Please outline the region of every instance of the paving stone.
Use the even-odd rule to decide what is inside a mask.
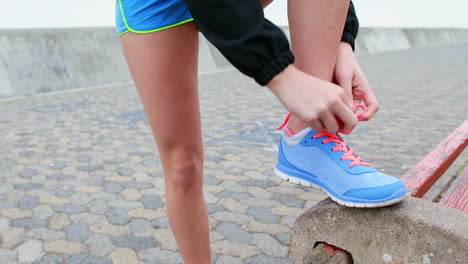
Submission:
[[[224,212],[217,212],[211,215],[211,217],[215,220],[223,222],[234,222],[238,224],[245,224],[251,222],[254,218],[245,214],[240,214],[223,211]]]
[[[304,201],[300,201],[288,194],[280,194],[276,193],[275,195],[274,193],[273,199],[278,201],[282,203],[287,206],[291,207],[295,207],[302,208],[304,205]]]
[[[56,195],[59,197],[66,198],[71,196],[75,193],[73,187],[74,186],[66,186],[56,190]]]
[[[207,207],[208,214],[210,215],[217,212],[223,211],[227,210],[225,208],[217,204],[208,204]]]
[[[66,232],[67,238],[69,241],[74,242],[82,242],[92,235],[91,234],[88,229],[88,225],[84,223],[75,223],[67,226],[64,230]]]
[[[222,198],[230,198],[238,200],[251,198],[252,196],[251,194],[244,192],[234,192],[225,190],[216,194],[217,197]]]
[[[283,244],[289,246],[290,244],[290,233],[284,233],[286,234],[278,235],[276,238]]]
[[[85,207],[77,205],[71,205],[65,204],[67,205],[61,205],[55,206],[54,210],[57,212],[59,212],[69,214],[77,214],[85,212],[87,212],[88,209]]]
[[[110,201],[115,200],[121,198],[117,195],[112,193],[102,192],[100,193],[93,194],[89,197],[92,199],[99,200]]]
[[[138,200],[140,199],[142,195],[139,193],[137,189],[131,188],[127,188],[120,192],[120,193],[124,198],[125,200],[134,201]]]
[[[151,222],[152,226],[157,229],[158,228],[170,228],[169,222],[167,217],[163,217],[158,219],[157,219]]]
[[[50,168],[57,170],[58,170],[62,169],[66,167],[66,164],[65,163],[60,161],[57,161],[52,164],[50,164]]]
[[[217,259],[216,264],[243,264],[242,260],[239,258],[234,257],[230,256],[222,256]]]
[[[66,240],[56,240],[50,242],[44,243],[44,251],[48,253],[64,255],[72,255],[77,254],[86,250],[86,248],[83,244],[72,242],[70,242]]]
[[[273,263],[278,264],[293,264],[293,261],[290,259],[281,258],[268,256],[261,254],[263,255],[259,255],[249,258],[245,259],[244,262],[246,264],[269,264]]]
[[[231,242],[227,240],[221,240],[223,241],[219,241],[212,244],[212,249],[215,253],[223,255],[227,255],[240,257],[242,259],[250,257],[261,253],[261,251],[256,247],[251,245],[236,243]]]
[[[252,216],[259,220],[260,221],[267,224],[275,224],[279,223],[280,217],[279,215],[276,215],[271,212],[270,209],[259,207],[251,207],[247,210],[247,214]]]
[[[77,168],[78,170],[88,172],[92,172],[96,171],[100,169],[100,166],[96,165],[84,165],[86,166],[81,166]]]
[[[94,200],[90,202],[88,206],[89,208],[89,212],[95,214],[99,214],[106,211],[107,209],[106,203],[104,201],[98,200]]]
[[[131,210],[144,207],[143,206],[143,204],[139,202],[129,201],[119,198],[120,199],[109,201],[107,203],[107,207],[112,207],[119,208],[127,210]]]
[[[114,182],[110,182],[105,185],[105,191],[109,193],[118,193],[123,189],[121,185],[118,183]]]
[[[95,224],[89,226],[89,230],[94,233],[107,235],[111,237],[115,237],[120,236],[126,234],[130,234],[131,232],[130,228],[126,227],[127,226],[113,225],[105,222],[103,223]]]
[[[179,253],[174,252],[160,249],[161,248],[152,248],[148,249],[145,249],[138,253],[139,258],[144,261],[156,264],[182,264],[184,263]]]
[[[253,186],[257,187],[266,188],[276,186],[276,184],[272,182],[268,181],[260,180],[247,180],[242,182],[241,185],[246,186]]]
[[[155,231],[152,226],[148,221],[141,219],[134,219],[126,226],[129,227],[131,230],[133,235],[136,236],[142,237],[151,236],[154,232]]]
[[[75,178],[71,175],[68,175],[60,173],[56,174],[46,176],[48,177],[46,178],[56,180],[58,181],[62,181],[74,179]]]
[[[239,213],[244,213],[247,211],[248,207],[242,204],[238,201],[230,198],[223,198],[218,201],[218,204],[224,207],[228,210],[232,212]]]
[[[26,169],[21,172],[21,176],[24,178],[29,178],[33,177],[36,173],[36,170],[34,169],[29,168],[27,169]]]
[[[65,263],[68,264],[112,264],[111,260],[108,259],[104,257],[98,256],[89,255],[85,253],[82,253],[77,255],[71,256],[66,258]]]
[[[101,215],[98,215],[86,213],[80,213],[82,214],[71,215],[70,218],[71,219],[73,223],[84,223],[89,225],[93,224],[97,224],[107,222],[107,218]]]
[[[87,193],[76,193],[69,197],[72,201],[73,205],[81,205],[79,206],[87,205],[91,200],[91,198],[89,194]]]
[[[0,194],[7,194],[13,191],[14,189],[13,185],[11,184],[4,184],[0,185]]]
[[[49,204],[53,206],[57,206],[61,205],[70,204],[72,203],[72,200],[68,198],[64,198],[53,196],[49,196],[51,197],[40,197],[39,199],[39,203],[44,204]]]
[[[205,174],[203,178],[203,184],[208,185],[217,185],[221,183],[222,182],[218,179],[212,176],[208,175]]]
[[[247,191],[256,198],[261,199],[268,200],[272,198],[273,197],[273,193],[265,191],[263,188],[259,187],[251,186],[252,187],[248,187]]]
[[[274,235],[282,234],[290,231],[290,229],[288,226],[279,224],[267,224],[255,221],[247,224],[242,227],[248,232],[251,233],[268,233]]]
[[[138,237],[128,234],[124,235],[112,238],[111,240],[114,245],[118,247],[123,247],[132,248],[138,251],[148,248],[153,248],[157,246],[157,243],[153,240],[149,238],[143,237]]]
[[[147,220],[148,221],[152,221],[155,219],[160,218],[166,215],[166,214],[164,211],[160,210],[154,210],[142,208],[138,208],[136,209],[135,209],[128,211],[128,215],[135,218],[142,218]]]
[[[37,239],[46,242],[48,242],[61,239],[66,239],[65,232],[61,231],[57,231],[51,230],[47,228],[36,228],[26,232],[25,236],[29,238]]]
[[[72,175],[76,173],[77,171],[78,170],[74,167],[66,167],[62,169],[62,173],[66,175]]]
[[[205,202],[208,204],[212,204],[218,202],[219,198],[209,192],[205,191],[202,193],[204,194]]]
[[[7,194],[7,201],[10,202],[17,202],[21,200],[25,195],[26,192],[23,190],[13,190]]]
[[[225,240],[226,238],[225,236],[220,233],[216,231],[210,231],[210,242],[213,243],[221,240]]]
[[[77,161],[83,162],[87,162],[91,160],[93,158],[89,155],[87,155],[81,154],[77,159],[79,160]]]
[[[52,216],[49,220],[49,228],[55,230],[60,230],[62,229],[71,223],[69,218],[67,214],[61,213],[60,213]]]
[[[113,209],[109,209],[105,214],[109,222],[116,225],[125,225],[129,223],[131,219],[125,210],[120,208],[111,208]]]
[[[13,260],[14,262],[17,258],[17,254],[18,255],[16,250],[10,250],[2,248],[0,248],[0,263],[5,263],[9,264],[10,263],[14,263]]]
[[[47,226],[47,222],[43,220],[38,219],[34,219],[25,218],[21,219],[13,220],[11,223],[12,226],[19,227],[23,227],[27,229],[32,229],[36,228],[45,227]]]
[[[142,189],[148,189],[153,188],[153,184],[146,182],[125,182],[121,184],[127,188]]]
[[[82,186],[78,186],[74,188],[74,191],[77,192],[91,193],[95,193],[102,192],[103,190],[103,188],[101,187],[89,185],[86,185]]]
[[[304,192],[305,191],[301,189],[296,187],[284,187],[274,186],[276,187],[271,187],[266,189],[266,191],[270,192],[288,194],[293,195],[297,195]]]
[[[273,208],[272,207],[271,212],[275,214],[289,216],[293,216],[297,217],[302,214],[302,213],[304,210],[300,208],[295,208],[284,206],[280,206],[282,207]]]
[[[36,262],[33,263],[35,264],[63,264],[63,257],[59,255],[45,255],[40,261]]]
[[[127,248],[117,248],[108,256],[112,261],[113,264],[139,264],[138,257],[136,253],[133,249]]]
[[[10,229],[9,222],[11,221],[7,218],[0,217],[0,234],[4,232],[9,229]]]
[[[267,255],[269,256],[280,257],[287,257],[287,256],[289,252],[289,247],[285,246],[282,244],[280,242],[270,235],[261,233],[256,233],[258,234],[253,234],[253,239],[252,244],[256,245],[259,249]]]
[[[23,209],[24,210],[29,210],[34,208],[39,205],[38,200],[36,197],[30,196],[29,197],[25,197],[19,201],[19,208]]]
[[[281,218],[281,224],[283,224],[289,226],[291,228],[292,228],[297,218],[298,217],[290,216],[285,216]]]
[[[25,240],[24,232],[24,228],[20,228],[14,227],[6,231],[1,234],[3,240],[2,243],[2,247],[7,248],[14,248]]]
[[[131,176],[135,173],[134,172],[132,169],[128,168],[119,168],[119,170],[117,172],[120,174],[118,175],[125,176]]]
[[[85,241],[91,254],[93,255],[100,256],[106,256],[115,249],[115,247],[111,242],[111,241],[108,236],[100,234],[94,234]]]
[[[176,242],[176,241],[171,230],[169,229],[159,228],[152,234],[152,238],[158,242],[160,243],[160,247],[163,249],[175,251],[178,249]]]
[[[6,202],[0,201],[0,211],[7,209],[14,208],[16,208],[18,203],[16,202]]]
[[[25,262],[30,263],[35,261],[39,261],[45,254],[42,250],[42,246],[43,246],[42,242],[38,240],[27,240],[17,248],[18,254],[18,260],[21,262]]]
[[[159,209],[163,207],[164,207],[164,203],[157,197],[153,196],[145,195],[140,199],[140,201],[146,209]]]
[[[32,217],[32,211],[27,211],[16,208],[8,208],[10,209],[5,209],[0,211],[0,215],[4,217],[16,220],[17,219],[21,219],[29,217]]]
[[[267,200],[252,198],[247,198],[249,199],[244,199],[240,200],[241,203],[247,206],[252,207],[258,207],[269,208],[280,207],[282,204],[280,202],[273,200]]]
[[[229,241],[239,243],[249,243],[253,239],[252,235],[248,233],[244,230],[238,225],[234,223],[222,223],[217,226],[216,230],[225,236]]]

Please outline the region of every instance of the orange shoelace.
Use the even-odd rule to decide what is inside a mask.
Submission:
[[[336,144],[336,146],[332,148],[333,153],[334,152],[342,151],[346,156],[340,157],[342,161],[350,160],[351,162],[349,168],[352,168],[357,165],[364,166],[370,166],[370,164],[366,162],[362,161],[362,158],[354,154],[353,150],[347,146],[347,144],[337,133],[333,134],[327,132],[323,129],[322,133],[316,134],[311,138],[316,139],[322,137],[328,137],[322,141],[322,144],[326,144],[332,142]],[[366,112],[366,107],[361,104],[356,104],[353,108],[353,113],[360,107],[363,111],[355,115],[359,118]],[[280,130],[286,126],[292,114],[293,113],[289,113],[286,118],[284,122],[281,126],[275,129]]]

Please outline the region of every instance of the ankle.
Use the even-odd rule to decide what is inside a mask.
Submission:
[[[309,127],[306,123],[297,117],[293,115],[292,115],[286,127],[285,126],[285,131],[289,137],[289,134],[287,133],[291,131],[292,135],[299,133],[301,131],[302,131],[308,127]],[[289,131],[286,130],[286,128],[289,130]]]

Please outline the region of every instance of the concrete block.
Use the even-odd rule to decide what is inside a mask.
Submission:
[[[302,263],[303,258],[311,251],[316,242],[325,242],[345,250],[352,254],[354,263],[468,263],[468,214],[449,208],[444,207],[426,200],[414,198],[408,198],[398,204],[384,208],[370,209],[347,208],[338,205],[329,199],[323,200],[302,214],[296,221],[291,232],[291,256],[295,264]]]

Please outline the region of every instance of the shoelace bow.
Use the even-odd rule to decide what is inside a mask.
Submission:
[[[336,144],[336,146],[332,148],[333,153],[334,152],[342,151],[346,156],[341,157],[341,160],[344,161],[348,160],[352,161],[349,167],[350,169],[357,165],[364,166],[370,166],[370,164],[366,162],[362,161],[362,158],[354,154],[354,151],[348,147],[346,142],[337,133],[333,134],[327,132],[323,129],[322,133],[316,134],[311,138],[316,139],[322,137],[328,137],[322,141],[322,144],[326,144],[332,142]],[[355,115],[359,118],[365,113],[366,109],[365,105],[359,104],[354,105],[352,109],[354,113],[360,107],[363,111]],[[287,116],[284,122],[281,126],[275,129],[280,130],[286,126],[292,114],[291,111]]]

